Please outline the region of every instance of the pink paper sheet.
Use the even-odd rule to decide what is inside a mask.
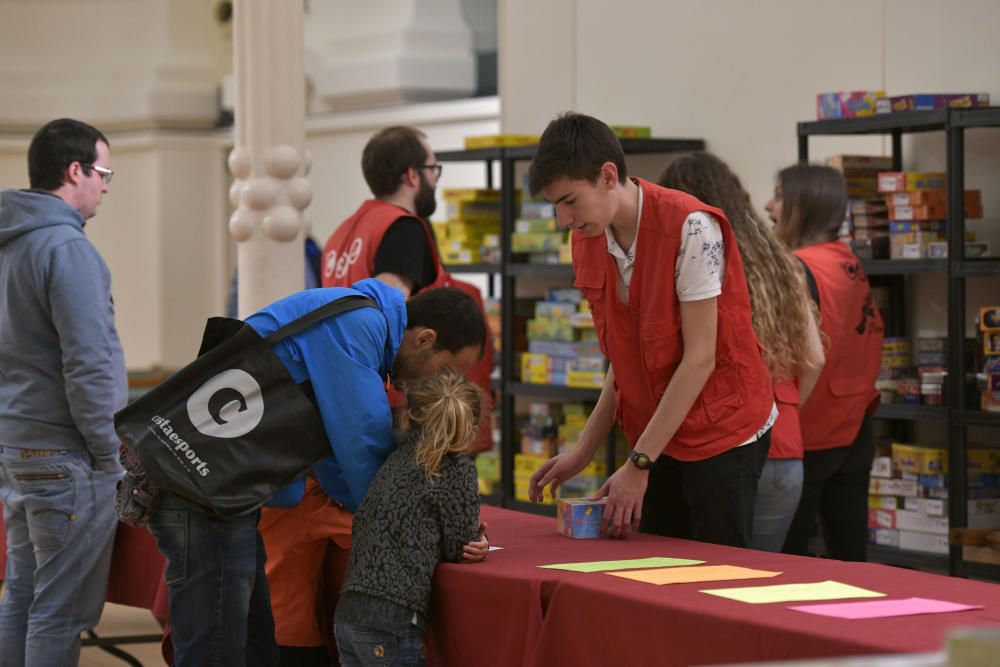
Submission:
[[[982,609],[982,605],[967,605],[937,600],[914,597],[905,599],[864,601],[857,602],[792,606],[788,609],[818,615],[852,620],[953,612]]]

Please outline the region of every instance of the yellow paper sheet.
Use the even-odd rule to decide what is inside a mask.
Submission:
[[[885,597],[885,593],[880,593],[830,580],[820,582],[707,590],[701,592],[752,604],[857,598]]]
[[[607,572],[608,575],[659,585],[714,581],[773,577],[782,574],[778,572],[756,570],[737,566],[721,565],[719,566],[703,566],[679,567],[621,572]]]

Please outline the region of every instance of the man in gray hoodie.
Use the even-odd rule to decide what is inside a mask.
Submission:
[[[101,132],[82,122],[62,118],[46,124],[35,135],[27,152],[31,189],[0,191],[0,494],[8,540],[7,590],[0,604],[0,667],[77,665],[81,632],[96,625],[103,607],[115,528],[114,493],[121,471],[113,414],[125,405],[127,388],[122,350],[115,328],[109,269],[84,232],[84,224],[94,216],[111,179],[109,143]]]

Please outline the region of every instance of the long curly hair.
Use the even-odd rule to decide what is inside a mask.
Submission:
[[[807,330],[809,317],[817,317],[809,298],[803,269],[753,208],[750,197],[733,171],[719,158],[707,152],[697,152],[679,158],[670,163],[659,179],[660,185],[688,193],[707,204],[721,209],[726,215],[736,239],[748,285],[754,331],[764,347],[763,358],[773,378],[777,380],[791,378],[807,357]]]
[[[410,436],[416,439],[416,460],[424,469],[428,479],[435,477],[446,455],[466,452],[476,437],[479,427],[485,420],[485,403],[482,390],[454,370],[446,370],[438,375],[409,382],[407,388],[406,430]]]

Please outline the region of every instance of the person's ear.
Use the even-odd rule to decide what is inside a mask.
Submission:
[[[599,178],[602,185],[607,189],[613,189],[618,183],[618,170],[616,165],[610,161],[606,161],[601,167]]]
[[[83,165],[78,161],[73,161],[66,169],[64,173],[63,182],[69,184],[76,185],[86,178],[86,174]]]
[[[420,177],[418,169],[411,166],[400,176],[400,185],[412,188],[418,188],[420,183]]]
[[[433,349],[438,335],[436,331],[430,328],[424,327],[417,332],[415,341],[418,350]]]

